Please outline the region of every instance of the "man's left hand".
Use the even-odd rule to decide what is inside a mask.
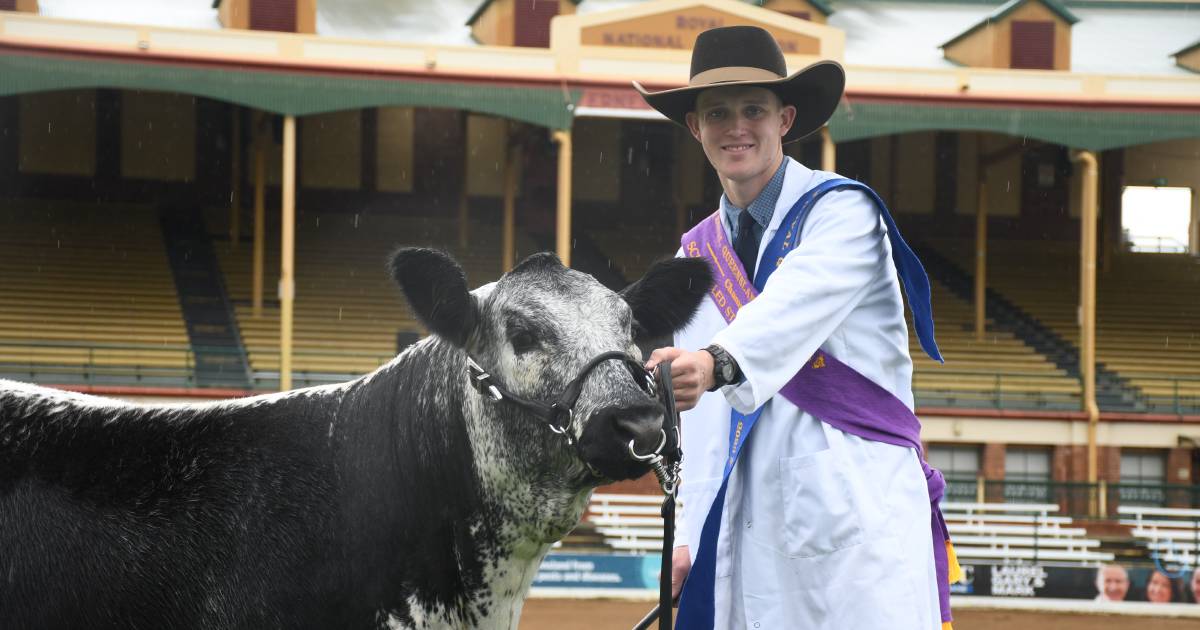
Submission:
[[[673,347],[655,349],[646,364],[646,369],[652,370],[663,361],[671,361],[671,376],[674,396],[678,411],[686,411],[695,407],[701,395],[714,385],[714,364],[712,355],[705,351],[692,352]]]

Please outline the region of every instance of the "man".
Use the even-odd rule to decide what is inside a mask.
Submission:
[[[1130,583],[1126,570],[1118,565],[1109,564],[1099,566],[1096,576],[1096,586],[1098,594],[1094,601],[1124,601],[1129,589]]]
[[[1189,585],[1189,589],[1193,598],[1193,602],[1200,603],[1200,566],[1193,571]]]
[[[820,62],[788,77],[778,44],[764,29],[728,26],[701,33],[694,50],[689,87],[652,93],[634,84],[651,106],[692,131],[718,175],[724,190],[718,213],[687,234],[680,255],[705,256],[717,274],[719,285],[672,347],[655,350],[647,367],[671,359],[675,394],[681,410],[685,458],[673,580],[676,589],[691,569],[680,603],[679,628],[932,629],[949,622],[946,584],[948,565],[944,524],[930,503],[940,497],[938,473],[923,468],[911,389],[912,366],[893,245],[901,246],[898,256],[914,308],[923,343],[938,358],[928,306],[928,280],[908,248],[881,218],[887,215],[869,192],[850,186],[815,197],[815,190],[838,175],[809,169],[783,155],[782,144],[802,138],[824,125],[840,101],[845,75],[835,62]],[[901,429],[853,406],[877,404],[909,422]],[[833,373],[841,369],[839,382],[804,381],[805,375]],[[818,391],[835,394],[816,401]]]

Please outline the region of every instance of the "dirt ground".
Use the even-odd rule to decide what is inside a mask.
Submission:
[[[1043,613],[1022,611],[960,610],[955,612],[954,630],[1196,630],[1200,625],[1196,619],[1178,619],[1124,616]],[[629,630],[653,607],[653,603],[603,600],[578,600],[528,599],[525,604],[520,626],[521,630]]]

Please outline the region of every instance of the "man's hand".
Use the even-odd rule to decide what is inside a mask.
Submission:
[[[672,347],[655,349],[646,364],[646,369],[651,370],[664,361],[671,361],[671,377],[676,404],[678,411],[686,411],[695,407],[701,395],[714,385],[713,364],[713,356],[706,351],[692,352]]]
[[[690,571],[691,563],[690,558],[689,547],[685,545],[674,548],[672,558],[671,584],[673,601],[678,601],[682,589],[683,583]]]

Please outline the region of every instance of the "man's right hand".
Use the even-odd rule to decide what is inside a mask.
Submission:
[[[673,601],[677,603],[682,589],[683,584],[690,570],[691,565],[689,547],[685,545],[674,548],[672,558],[671,584]]]

